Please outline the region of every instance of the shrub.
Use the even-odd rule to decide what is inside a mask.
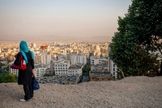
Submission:
[[[17,77],[16,79],[15,75],[10,73],[11,74],[6,74],[0,77],[1,79],[1,83],[16,82],[17,82]]]

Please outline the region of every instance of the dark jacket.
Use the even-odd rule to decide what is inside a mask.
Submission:
[[[30,51],[26,53],[25,53],[28,59],[28,63],[26,64],[27,68],[26,70],[19,70],[18,79],[18,84],[21,84],[19,85],[23,84],[27,84],[32,82],[32,69],[34,69],[34,61],[31,56]],[[20,63],[20,52],[19,52],[16,57],[16,59],[14,63],[15,65],[19,65]]]

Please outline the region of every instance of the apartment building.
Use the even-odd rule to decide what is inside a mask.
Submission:
[[[68,75],[68,70],[70,66],[70,61],[66,60],[59,60],[54,63],[54,67],[55,75]]]
[[[90,64],[93,65],[101,64],[103,61],[107,61],[107,62],[109,61],[105,58],[102,58],[94,56],[90,56]]]
[[[110,70],[108,70],[112,75],[113,77],[117,78],[117,67],[114,62],[109,58],[111,57],[108,57],[108,69]],[[108,47],[108,51],[109,53],[111,49],[109,48],[111,47]]]
[[[48,46],[41,46],[40,49],[40,53],[35,55],[35,63],[38,63],[46,65],[50,64],[51,60],[51,55],[52,54],[48,53]]]
[[[71,54],[70,58],[71,64],[78,64],[76,63],[86,64],[87,62],[86,55],[84,54]]]
[[[108,67],[109,71],[112,75],[113,76],[116,78],[117,78],[117,67],[114,62],[110,59],[108,61]]]
[[[41,58],[42,63],[45,64],[50,64],[51,60],[51,54],[45,54],[47,55],[42,55]]]
[[[89,72],[90,80],[91,81],[104,81],[113,80],[113,78],[112,74],[108,71],[108,67],[107,62],[103,63],[105,62],[95,65],[92,65],[91,67],[91,71]]]
[[[40,77],[44,76],[45,72],[46,74],[46,69],[48,68],[44,67],[36,67],[34,70],[35,77]]]
[[[113,80],[113,78],[111,74],[106,72],[91,72],[90,75],[90,81],[106,81]]]
[[[69,67],[68,72],[68,76],[77,75],[79,76],[82,75],[82,69],[84,65],[79,63],[78,64],[72,65]]]
[[[19,70],[18,69],[14,69],[10,68],[9,72],[10,70],[10,74],[11,73],[17,76],[18,76],[18,72]]]
[[[51,60],[51,54],[36,54],[35,57],[35,63],[45,64],[44,65],[50,64]]]

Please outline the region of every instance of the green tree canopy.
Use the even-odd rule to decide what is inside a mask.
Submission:
[[[133,0],[131,5],[128,10],[128,13],[123,18],[119,17],[118,24],[119,25],[118,30],[115,34],[110,45],[111,50],[109,54],[110,57],[115,63],[120,70],[123,71],[125,76],[144,75],[146,75],[148,71],[157,71],[157,70],[158,61],[156,60],[157,56],[157,55],[152,54],[148,51],[154,52],[152,51],[157,51],[157,50],[161,52],[162,46],[161,47],[162,33],[162,0]]]

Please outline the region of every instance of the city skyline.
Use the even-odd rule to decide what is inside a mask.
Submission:
[[[127,12],[128,8],[131,3],[131,0],[125,0],[121,1],[117,0],[76,0],[46,0],[48,1],[38,0],[33,1],[31,0],[16,0],[12,1],[6,0],[0,0],[0,24],[1,22],[0,29],[0,41],[18,41],[22,40],[33,41],[45,41],[68,42],[103,42],[110,41],[112,37],[117,30],[118,24],[117,25],[118,16],[123,17]]]

